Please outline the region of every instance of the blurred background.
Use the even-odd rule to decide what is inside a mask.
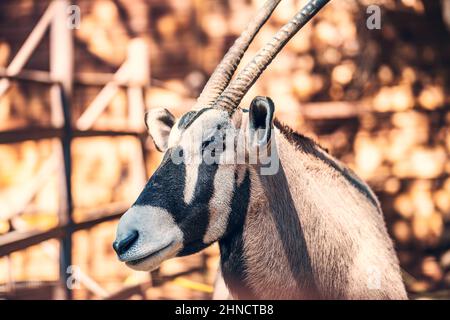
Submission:
[[[144,131],[143,114],[146,109],[164,106],[178,116],[190,108],[209,75],[264,0],[78,0],[2,0],[0,4],[0,299],[207,299],[212,297],[212,286],[219,260],[217,247],[213,246],[198,254],[165,262],[153,273],[134,272],[118,261],[111,247],[119,217],[134,201],[161,158]],[[402,266],[404,279],[411,298],[450,298],[450,101],[449,97],[450,39],[450,0],[341,0],[331,2],[291,40],[247,95],[242,105],[246,106],[254,95],[270,95],[277,107],[277,117],[297,130],[315,138],[335,156],[342,160],[370,184],[379,197]],[[283,0],[250,48],[241,65],[245,64],[255,53],[306,1]],[[368,5],[380,7],[381,29],[369,30],[366,25]]]

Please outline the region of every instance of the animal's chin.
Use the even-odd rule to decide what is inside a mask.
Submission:
[[[175,256],[180,249],[182,245],[176,242],[172,242],[167,245],[155,251],[149,253],[143,257],[135,260],[125,261],[126,265],[132,269],[139,271],[152,271],[158,267],[162,262]]]

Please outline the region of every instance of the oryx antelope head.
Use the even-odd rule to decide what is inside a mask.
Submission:
[[[163,160],[132,207],[121,218],[114,247],[120,259],[133,269],[150,270],[156,267],[165,259],[197,252],[224,236],[228,232],[233,232],[233,227],[242,223],[241,218],[247,209],[245,205],[250,189],[247,166],[261,163],[245,163],[256,152],[272,156],[277,161],[276,155],[266,149],[271,146],[272,126],[274,106],[270,98],[256,97],[245,115],[239,107],[240,101],[262,72],[287,42],[327,1],[311,1],[262,48],[248,65],[231,81],[233,75],[244,53],[259,30],[270,16],[280,0],[267,1],[239,38],[234,43],[209,79],[195,106],[178,120],[166,109],[154,109],[147,113],[145,122],[158,150],[165,153]],[[208,163],[205,153],[221,160]],[[241,155],[244,161],[239,162],[233,155]],[[228,137],[232,132],[237,132],[234,139]],[[231,156],[235,161],[223,161]]]

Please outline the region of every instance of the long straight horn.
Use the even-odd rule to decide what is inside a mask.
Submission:
[[[246,29],[236,40],[232,46],[228,51],[209,79],[193,108],[196,109],[212,106],[217,99],[229,83],[243,55],[260,29],[265,23],[281,0],[268,0],[263,6],[249,24]]]
[[[245,67],[229,85],[223,92],[214,106],[227,110],[232,113],[238,106],[244,96],[261,74],[292,37],[324,6],[331,0],[310,0],[292,19],[279,30],[271,40],[267,43]]]

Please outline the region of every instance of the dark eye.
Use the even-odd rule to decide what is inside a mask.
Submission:
[[[165,153],[163,160],[163,162],[167,161],[170,159],[174,161],[176,163],[181,163],[181,162],[184,157],[184,150],[180,147],[178,146],[173,149],[167,150],[169,151]]]
[[[215,158],[216,154],[221,154],[225,149],[225,137],[226,136],[222,135],[220,136],[214,136],[210,139],[202,142],[202,154],[208,147],[208,151],[209,151],[211,156]]]
[[[202,150],[205,150],[210,144],[214,142],[214,138],[213,138],[209,140],[207,140],[202,142]]]

